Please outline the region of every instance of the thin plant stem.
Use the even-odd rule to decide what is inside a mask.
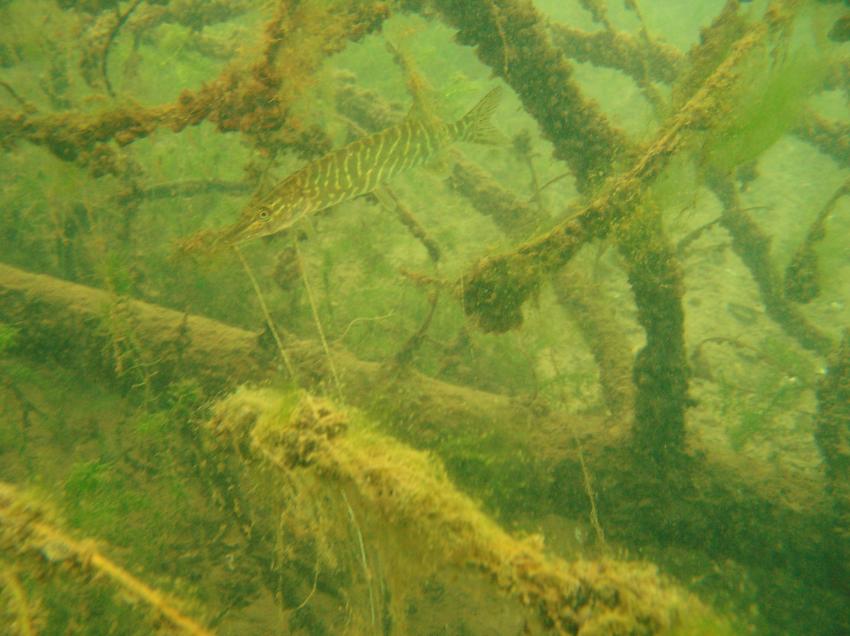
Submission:
[[[290,358],[284,347],[278,331],[274,323],[263,295],[256,279],[247,261],[237,246],[233,246],[235,251],[243,266],[256,294],[263,314],[270,331],[275,341],[285,366],[292,380],[297,384],[297,378],[295,370]]]
[[[329,367],[333,378],[338,397],[342,402],[343,396],[340,380],[337,372],[318,313],[317,306],[306,273],[303,263],[302,255],[298,246],[297,239],[293,238],[293,242],[298,268],[302,278],[310,306],[315,325],[324,351],[327,358]]]

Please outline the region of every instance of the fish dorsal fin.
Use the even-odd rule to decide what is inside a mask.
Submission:
[[[501,87],[496,87],[488,93],[463,117],[451,126],[451,133],[458,140],[488,145],[502,145],[506,143],[504,136],[490,123],[490,118],[499,104],[502,93]]]

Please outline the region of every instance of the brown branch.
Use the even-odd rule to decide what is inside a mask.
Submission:
[[[322,28],[298,29],[300,21],[311,21],[310,8],[302,6],[291,13],[287,1],[280,1],[276,15],[265,26],[263,51],[258,60],[230,65],[218,78],[195,91],[184,90],[176,103],[150,107],[134,105],[122,106],[96,114],[70,112],[40,116],[0,110],[0,137],[7,144],[20,139],[46,147],[63,160],[74,160],[81,152],[90,151],[96,144],[112,140],[121,145],[127,145],[164,127],[177,132],[205,121],[213,122],[221,132],[237,131],[254,136],[260,145],[290,145],[303,152],[314,153],[328,146],[325,136],[315,128],[302,126],[287,116],[290,108],[312,82],[312,75],[325,58],[378,27],[387,16],[386,4],[376,2],[359,5],[356,10],[327,13],[321,17],[335,22],[323,24]]]
[[[508,237],[517,238],[527,236],[540,220],[540,212],[501,185],[492,175],[478,165],[457,153],[451,176],[451,186],[471,203],[479,213],[490,218]]]
[[[46,520],[43,512],[34,509],[32,502],[18,493],[12,485],[0,482],[0,545],[4,553],[16,557],[37,556],[47,560],[72,563],[81,574],[89,570],[106,578],[132,597],[141,599],[168,621],[172,625],[185,633],[197,636],[213,636],[211,632],[179,610],[173,600],[157,589],[151,587],[101,553],[92,541],[77,541]],[[88,577],[80,577],[82,582]]]
[[[850,167],[850,125],[838,121],[830,120],[810,111],[804,116],[794,132],[801,138],[810,143],[823,153],[830,157],[843,166]]]
[[[538,539],[514,539],[453,485],[441,464],[432,455],[416,451],[353,420],[329,402],[304,395],[294,408],[284,406],[290,398],[267,391],[242,391],[221,402],[205,429],[221,449],[244,448],[250,455],[242,465],[256,465],[265,475],[277,473],[280,480],[290,484],[300,472],[316,476],[310,481],[325,490],[344,492],[367,531],[359,535],[368,541],[381,528],[370,549],[402,570],[412,555],[418,566],[406,570],[413,579],[440,576],[452,567],[460,568],[451,581],[462,590],[467,577],[484,577],[525,606],[534,623],[541,619],[554,634],[603,633],[613,625],[641,624],[652,634],[678,622],[671,610],[682,609],[680,597],[659,580],[651,567],[608,560],[570,563],[545,554]],[[415,550],[394,551],[397,535],[405,537],[404,545],[416,545]],[[418,587],[407,581],[393,595]],[[268,477],[251,480],[251,483],[270,483]]]
[[[148,2],[136,11],[126,28],[136,36],[161,24],[181,24],[195,33],[199,33],[206,27],[240,18],[244,14],[256,9],[256,4],[248,0],[172,0],[166,3],[158,2]]]
[[[840,562],[847,563],[850,556],[850,331],[845,330],[841,343],[830,357],[826,374],[821,380],[817,389],[818,408],[815,426],[815,438],[824,460],[828,484],[827,489],[832,499],[832,511],[834,519],[833,536]],[[843,581],[842,587],[845,594],[850,594],[850,589],[845,576],[835,576],[834,581]]]
[[[785,297],[795,302],[802,303],[808,303],[820,294],[820,276],[816,250],[816,245],[826,237],[826,221],[839,200],[850,193],[850,178],[848,178],[837,190],[818,213],[810,226],[804,239],[795,251],[785,271],[784,284]]]
[[[628,171],[612,181],[576,215],[566,220],[547,233],[522,244],[512,252],[483,259],[457,283],[457,292],[462,295],[465,311],[486,331],[502,332],[520,325],[522,321],[521,307],[539,288],[541,277],[562,268],[586,241],[606,235],[614,224],[627,218],[641,199],[643,192],[665,168],[672,157],[684,147],[688,131],[696,129],[704,130],[718,124],[719,114],[723,112],[727,97],[737,78],[736,67],[754,47],[759,45],[768,32],[767,24],[759,23],[735,43],[724,61],[690,100],[665,124],[654,141]]]
[[[445,431],[463,429],[466,434],[506,435],[506,444],[534,450],[534,454],[555,460],[572,454],[573,441],[569,429],[584,431],[596,422],[591,418],[567,417],[552,413],[542,420],[539,411],[509,397],[446,383],[407,369],[400,373],[398,368],[360,360],[339,347],[331,347],[334,362],[353,402],[365,409],[377,409],[396,418],[401,425],[415,431],[420,442],[427,443],[445,435]],[[103,308],[115,305],[115,297],[107,292],[0,264],[0,322],[20,327],[21,353],[70,365],[116,380],[115,367],[103,354],[112,347],[107,330],[102,330]],[[212,395],[244,383],[272,377],[276,365],[275,352],[267,347],[261,333],[250,332],[199,316],[187,314],[135,300],[124,299],[123,310],[135,328],[135,339],[146,347],[146,357],[153,366],[148,370],[161,382],[191,375]],[[317,388],[329,375],[323,350],[317,342],[288,337],[284,339],[299,377]],[[531,432],[516,429],[516,422],[538,422]],[[408,407],[414,401],[419,408]]]
[[[683,54],[674,47],[654,42],[648,45],[638,41],[633,35],[623,32],[605,30],[588,33],[566,25],[552,24],[550,28],[554,42],[568,57],[579,62],[588,62],[595,66],[619,70],[641,83],[646,77],[669,84],[673,83],[681,73],[684,60]]]
[[[609,124],[595,103],[585,98],[573,77],[572,68],[562,52],[550,44],[544,20],[531,3],[520,0],[432,0],[429,4],[435,7],[449,24],[458,30],[457,39],[459,43],[474,47],[479,59],[510,85],[522,101],[524,109],[539,123],[543,135],[554,144],[556,158],[565,161],[574,173],[579,190],[586,193],[593,191],[629,152],[630,145],[623,131]]]
[[[732,239],[732,248],[748,268],[758,288],[767,313],[787,334],[795,339],[805,348],[826,356],[833,349],[833,342],[830,336],[808,322],[797,306],[784,296],[782,281],[770,258],[770,238],[765,235],[740,205],[734,183],[730,178],[715,176],[710,179],[709,184],[725,208],[719,222],[729,233]]]
[[[617,230],[619,248],[627,264],[628,275],[638,312],[638,319],[646,335],[646,344],[638,353],[634,363],[635,397],[633,439],[637,451],[646,459],[651,459],[655,467],[666,467],[685,456],[685,412],[691,401],[687,394],[690,374],[685,347],[682,271],[673,247],[668,240],[662,226],[660,214],[655,209],[636,210]]]
[[[700,41],[689,50],[682,63],[682,70],[673,86],[672,96],[672,106],[678,110],[701,88],[727,56],[732,46],[747,34],[751,27],[748,21],[739,10],[740,6],[738,0],[726,0],[724,7],[711,24],[700,31]]]

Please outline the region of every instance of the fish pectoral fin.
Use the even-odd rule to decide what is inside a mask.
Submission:
[[[451,148],[447,148],[439,152],[426,163],[422,166],[427,170],[440,178],[444,178],[450,175],[456,162],[455,151]]]
[[[379,186],[372,191],[372,192],[382,207],[389,212],[393,212],[397,209],[398,205],[394,195],[386,186]]]

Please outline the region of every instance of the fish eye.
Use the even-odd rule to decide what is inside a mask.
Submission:
[[[266,208],[261,208],[258,212],[258,219],[265,222],[269,220],[270,218],[270,213],[268,209]]]

